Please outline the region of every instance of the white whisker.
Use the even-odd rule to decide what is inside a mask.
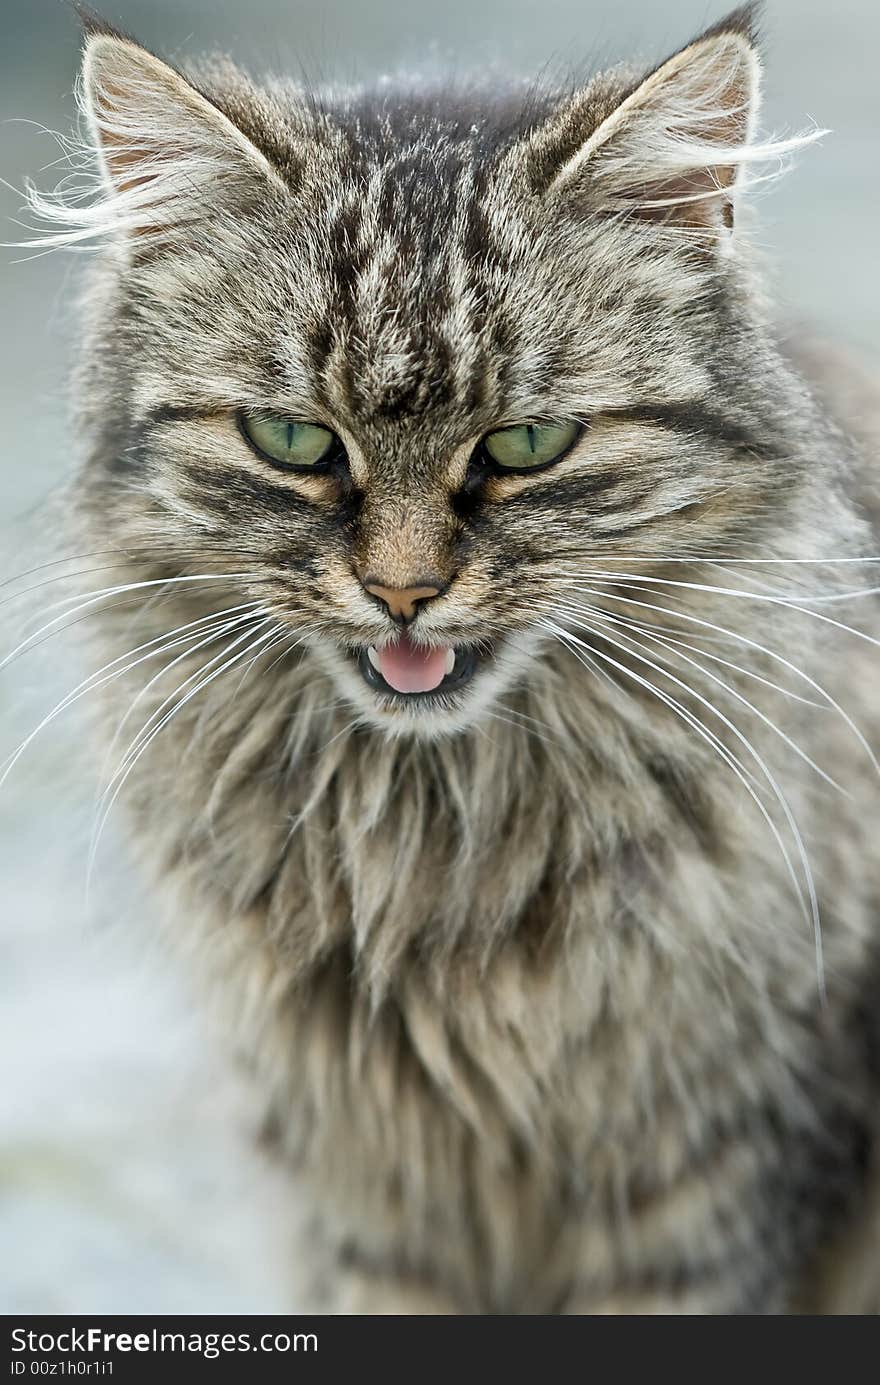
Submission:
[[[564,744],[559,738],[554,736],[552,740],[538,731],[533,727],[525,725],[494,710],[488,710],[483,714],[488,718],[513,727],[524,734],[532,736],[546,744]]]
[[[218,616],[209,616],[186,624],[147,641],[104,665],[100,669],[83,680],[54,706],[5,761],[0,772],[0,789],[4,784],[15,765],[36,737],[58,716],[88,693],[122,676],[141,663],[151,658],[159,657],[171,646],[166,642],[174,635],[179,635],[196,627],[203,627],[207,621],[216,620]],[[242,609],[251,608],[259,603],[248,603]],[[134,655],[140,655],[130,663],[124,663]]]
[[[844,632],[866,641],[876,647],[880,647],[880,640],[822,613],[801,605],[787,597],[707,584],[655,577],[643,574],[612,574],[594,570],[581,574],[591,580],[599,579],[626,586],[632,582],[635,589],[640,589],[640,584],[651,586],[668,586],[716,595],[741,598],[746,600],[777,605],[826,623]],[[819,601],[856,598],[880,594],[880,586],[855,592],[841,593],[831,597],[802,597],[799,599]]]
[[[784,731],[758,707],[735,688],[694,659],[672,647],[671,653],[677,658],[700,671],[713,682],[739,701],[773,731],[812,769],[826,782],[847,798],[852,795],[825,771]],[[577,607],[594,619],[611,623],[616,627],[634,630],[654,644],[660,644],[664,647],[670,647],[670,642],[660,637],[641,630],[637,623],[613,615],[593,606]]]
[[[256,611],[236,623],[235,628],[239,633],[218,653],[212,656],[194,672],[190,674],[170,693],[162,701],[135,735],[122,758],[120,768],[124,768],[131,754],[136,752],[144,737],[149,735],[154,724],[161,719],[165,709],[174,704],[179,694],[211,667],[225,658],[228,653],[249,638],[255,628],[263,628],[271,618],[264,616],[254,628],[253,620],[262,616],[262,612]],[[186,651],[182,657],[188,657],[190,651]],[[181,658],[176,658],[173,663],[179,663]]]
[[[96,858],[102,834],[112,808],[137,762],[173,717],[200,691],[251,651],[262,640],[271,638],[271,631],[258,636],[242,650],[229,658],[176,702],[145,738],[143,727],[131,744],[116,773],[104,793],[97,809],[101,815],[96,826],[89,853],[87,871],[87,892],[89,891]],[[250,629],[227,645],[219,657],[222,658],[239,643],[254,632]],[[216,656],[198,672],[203,673],[205,669],[218,660]],[[173,697],[192,679],[187,679],[176,691]]]
[[[795,818],[788,801],[766,763],[741,730],[707,698],[645,655],[627,647],[600,630],[587,626],[592,633],[674,683],[719,719],[744,747],[759,766],[785,817],[800,860],[809,899],[809,909],[805,909],[808,919],[812,920],[816,950],[817,974],[820,992],[824,995],[824,972],[821,943],[821,928],[815,884],[805,846]],[[798,898],[804,908],[803,894],[796,872],[774,823],[774,834],[784,854],[787,868],[795,886]],[[619,663],[591,645],[591,652],[602,659],[607,657],[614,667]],[[768,822],[772,821],[757,796],[753,794]],[[578,637],[567,633],[567,640],[582,644]],[[620,664],[620,670],[630,676],[635,672]],[[652,684],[648,684],[650,690],[659,695],[659,690]],[[559,637],[561,628],[554,625],[553,632]],[[714,735],[701,723],[709,735]],[[679,704],[680,711],[687,711]]]
[[[71,611],[66,611],[45,624],[20,644],[0,661],[0,671],[4,668],[37,638],[69,616],[91,607],[110,596],[123,594],[137,590],[150,589],[173,583],[189,583],[211,581],[225,581],[248,576],[242,572],[231,574],[200,574],[159,579],[123,584],[107,588],[83,601]]]
[[[175,640],[172,645],[163,645],[162,653],[183,643],[187,643],[187,648],[165,665],[139,690],[118,724],[105,756],[105,769],[114,752],[126,724],[133,713],[154,686],[182,661],[191,658],[197,651],[243,625],[251,622],[263,614],[257,602],[247,603],[243,614],[217,625],[217,617],[207,618],[213,621],[205,637],[192,644],[187,641]],[[232,615],[240,609],[230,607],[228,611],[218,613],[219,616]],[[196,630],[195,635],[201,635],[204,631]]]
[[[810,686],[843,720],[869,758],[876,773],[880,776],[880,762],[861,730],[842,706],[821,684],[783,655],[763,644],[735,631],[677,609],[642,601],[629,596],[622,596],[594,587],[585,587],[578,589],[583,593],[626,606],[634,606],[669,615],[695,625],[713,630],[763,654],[786,668]]]

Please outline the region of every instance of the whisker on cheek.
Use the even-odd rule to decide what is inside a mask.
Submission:
[[[0,773],[0,788],[4,785],[8,777],[22,756],[40,733],[45,729],[62,713],[88,694],[127,675],[131,670],[150,659],[158,657],[178,642],[170,637],[178,636],[185,640],[193,638],[193,627],[204,628],[209,621],[219,619],[215,616],[185,624],[145,642],[124,654],[111,660],[95,673],[90,675],[60,700],[6,760]],[[249,615],[241,615],[243,621],[248,619]],[[132,660],[132,655],[140,656]]]
[[[779,829],[759,796],[755,777],[738,756],[725,747],[724,742],[678,700],[664,692],[648,679],[594,645],[588,647],[595,656],[605,661],[657,698],[709,745],[732,770],[760,812],[778,846],[801,909],[814,931],[817,981],[820,996],[825,997],[825,982],[818,900],[812,871],[804,842],[788,801],[763,759],[744,734],[707,699],[656,663],[591,626],[585,626],[603,642],[611,644],[671,681],[717,716],[754,759],[771,790],[793,839],[803,875],[803,884]],[[583,640],[564,631],[548,622],[547,629],[579,657]]]
[[[96,823],[88,855],[86,879],[89,890],[102,834],[110,813],[136,764],[166,726],[195,696],[264,641],[272,638],[272,630],[255,636],[253,626],[243,634],[230,641],[221,654],[208,661],[198,672],[182,682],[151,716],[133,739],[100,800],[96,814]],[[178,700],[178,696],[194,678],[199,680]],[[231,651],[246,640],[245,649],[228,657]],[[222,663],[204,678],[200,676],[221,659]],[[269,619],[258,621],[257,630],[270,623]],[[170,710],[159,716],[170,703]]]
[[[734,630],[708,619],[683,610],[637,599],[628,594],[624,597],[595,586],[582,586],[576,590],[601,600],[623,606],[649,610],[655,613],[668,615],[691,626],[710,630],[764,656],[793,674],[819,695],[827,705],[838,714],[868,758],[875,773],[880,774],[880,761],[864,734],[838,700],[814,678],[785,655],[741,631]]]

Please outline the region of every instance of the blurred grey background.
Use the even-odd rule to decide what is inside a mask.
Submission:
[[[228,1065],[222,1061],[186,980],[151,947],[149,902],[141,898],[118,839],[109,838],[89,900],[85,892],[85,850],[93,807],[92,789],[70,765],[77,719],[67,716],[39,736],[0,793],[0,1245],[0,1312],[272,1312],[286,1309],[278,1270],[285,1253],[272,1174],[250,1152],[248,1103]],[[725,12],[725,5],[695,0],[541,0],[245,0],[109,0],[102,13],[167,57],[225,48],[249,65],[350,80],[426,60],[471,66],[505,60],[521,70],[630,56],[661,57]],[[761,202],[762,237],[783,303],[865,354],[876,354],[880,338],[880,283],[876,270],[879,6],[867,0],[769,0],[766,10],[766,127],[792,129],[813,120],[833,133]],[[66,376],[71,354],[72,303],[80,257],[0,250],[0,579],[31,567],[43,526],[40,507],[67,470],[75,447],[66,427]],[[62,0],[2,0],[0,60],[0,173],[0,240],[17,240],[23,178],[54,186],[58,149],[44,129],[70,131],[79,40],[76,20]],[[0,672],[0,761],[82,675],[68,654],[51,643]],[[0,607],[2,645],[13,643],[20,628],[15,601]]]

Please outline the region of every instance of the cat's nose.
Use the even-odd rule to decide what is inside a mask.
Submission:
[[[439,596],[444,589],[444,585],[431,579],[426,579],[417,585],[400,588],[386,585],[376,578],[368,577],[362,581],[363,588],[372,596],[384,604],[393,620],[402,625],[409,624],[415,617],[420,606],[427,601]]]

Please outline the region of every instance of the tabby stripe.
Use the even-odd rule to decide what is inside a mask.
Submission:
[[[142,425],[148,427],[154,427],[170,422],[205,419],[216,415],[220,411],[215,407],[174,404],[163,404],[147,411],[142,418]]]
[[[763,455],[781,455],[777,446],[768,443],[768,438],[759,438],[750,428],[727,417],[723,413],[700,401],[677,403],[646,403],[619,409],[603,410],[599,417],[625,422],[654,424],[669,428],[690,437],[703,436],[733,448],[748,449]]]
[[[329,496],[323,504],[297,490],[295,486],[276,485],[243,469],[224,470],[223,479],[219,486],[217,475],[209,470],[188,466],[182,473],[183,477],[194,488],[188,496],[205,511],[232,520],[240,519],[243,505],[279,516],[287,515],[293,507],[314,511],[315,507],[326,508],[327,504],[336,503],[336,497]]]

